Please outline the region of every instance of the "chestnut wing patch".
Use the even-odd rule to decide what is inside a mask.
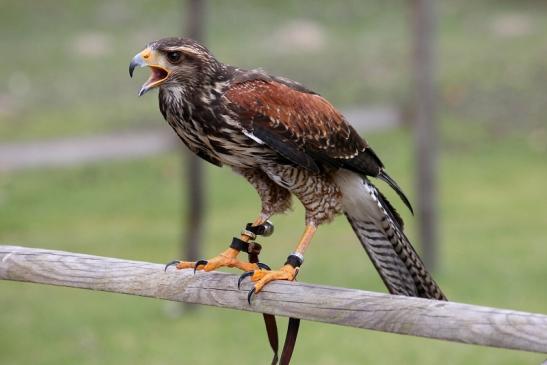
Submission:
[[[224,94],[230,102],[229,106],[238,116],[239,121],[244,129],[263,141],[271,148],[292,162],[313,171],[318,171],[317,162],[326,162],[334,165],[345,166],[364,152],[367,148],[367,144],[347,122],[344,118],[329,102],[319,95],[296,90],[280,82],[273,80],[254,79],[234,84]]]

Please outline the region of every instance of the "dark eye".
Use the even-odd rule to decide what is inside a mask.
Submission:
[[[179,63],[182,59],[182,53],[178,51],[171,51],[167,53],[167,58],[170,63],[175,64]]]

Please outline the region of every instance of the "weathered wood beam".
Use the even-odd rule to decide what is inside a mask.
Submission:
[[[237,285],[238,276],[218,272],[193,274],[192,270],[177,271],[172,269],[165,272],[163,265],[58,251],[12,246],[0,246],[0,279],[56,285],[151,297],[160,299],[272,314],[341,325],[480,345],[547,353],[547,315],[537,314],[463,304],[389,295],[352,289],[337,288],[296,282],[277,282],[269,284],[249,305],[246,298],[251,285],[247,280],[239,291]]]

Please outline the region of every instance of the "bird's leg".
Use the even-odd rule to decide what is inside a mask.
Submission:
[[[307,224],[306,228],[294,252],[287,259],[285,265],[278,270],[273,271],[261,270],[253,270],[255,271],[245,273],[241,276],[240,281],[249,275],[254,283],[255,282],[254,288],[250,291],[248,298],[250,303],[251,294],[260,292],[267,283],[277,280],[287,280],[291,281],[295,279],[298,273],[300,266],[303,262],[304,253],[310,244],[311,240],[317,229],[316,224],[311,223]]]
[[[234,267],[244,271],[248,271],[257,270],[261,268],[267,268],[265,264],[258,263],[242,262],[237,258],[241,250],[230,247],[211,259],[207,260],[199,260],[195,262],[185,261],[174,261],[166,265],[166,269],[172,265],[176,265],[176,269],[186,269],[190,268],[196,270],[212,271],[222,267]],[[255,238],[254,234],[246,230],[243,230],[239,239],[245,243],[250,241]],[[269,216],[261,214],[252,224],[252,226],[258,226],[266,223]]]

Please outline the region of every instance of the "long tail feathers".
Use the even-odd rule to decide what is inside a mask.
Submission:
[[[414,296],[440,300],[446,300],[446,298],[427,270],[403,231],[400,218],[386,198],[367,179],[363,179],[359,192],[359,196],[352,196],[351,203],[346,204],[345,213],[348,220],[361,243],[391,294]],[[354,185],[347,184],[346,186],[353,194],[357,193]],[[356,206],[355,200],[360,201]]]
[[[396,182],[389,176],[385,170],[381,169],[379,173],[376,177],[387,183],[392,189],[394,189],[403,202],[408,208],[413,215],[414,213],[412,206],[410,202],[402,190]]]

